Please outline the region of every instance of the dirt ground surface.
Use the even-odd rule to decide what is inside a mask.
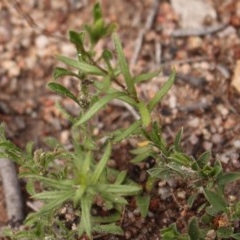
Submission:
[[[239,172],[240,166],[240,83],[237,78],[240,73],[240,1],[236,0],[208,0],[215,11],[216,19],[206,18],[204,24],[200,30],[194,33],[186,33],[183,28],[179,33],[181,17],[174,11],[170,1],[158,1],[157,6],[155,0],[116,0],[112,1],[102,0],[103,12],[108,22],[116,22],[118,26],[118,32],[123,43],[126,55],[131,65],[132,72],[136,73],[145,72],[162,67],[162,74],[149,82],[140,85],[138,91],[144,98],[149,99],[155,94],[168,77],[172,67],[176,68],[177,74],[176,83],[164,99],[156,115],[163,123],[163,133],[169,142],[173,141],[175,134],[183,125],[184,129],[183,147],[190,155],[197,156],[207,150],[211,150],[214,158],[218,158],[222,163],[226,171],[234,170]],[[5,1],[0,2],[1,9],[0,14],[0,122],[6,123],[6,131],[7,137],[20,147],[24,147],[28,141],[33,140],[38,148],[42,143],[45,136],[57,136],[63,144],[69,144],[69,123],[61,117],[55,107],[55,101],[59,100],[73,112],[71,102],[56,95],[46,89],[46,83],[52,80],[53,68],[58,65],[56,54],[75,57],[74,47],[67,41],[67,33],[70,29],[81,30],[83,25],[92,20],[91,13],[94,0],[83,1],[54,0],[48,1],[22,0],[19,6],[15,1]],[[126,210],[122,225],[125,232],[124,237],[110,236],[101,236],[97,239],[159,239],[159,230],[175,221],[182,230],[185,226],[184,209],[188,195],[188,191],[182,182],[177,180],[173,182],[159,181],[159,187],[151,200],[149,215],[146,220],[140,219],[139,212],[130,210],[134,207],[134,203]],[[107,113],[109,117],[99,124],[99,129],[116,129],[119,123],[124,124],[133,119],[124,108],[111,105],[102,113],[104,117]],[[123,144],[120,149],[115,149],[115,153],[119,155],[118,168],[130,168],[128,150]],[[4,199],[4,192],[0,186],[0,226],[6,225],[8,221]],[[239,186],[235,185],[229,191],[229,196],[239,199],[240,195]],[[219,29],[210,31],[218,23],[224,23]],[[155,14],[151,24],[146,26],[151,14]],[[193,211],[188,213],[188,217],[195,215]],[[141,166],[140,171],[145,171],[145,166]],[[71,87],[70,83],[66,81],[66,86]],[[127,117],[123,118],[123,112]]]

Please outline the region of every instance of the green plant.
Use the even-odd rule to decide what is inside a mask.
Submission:
[[[31,197],[42,201],[44,205],[38,212],[29,214],[25,221],[26,230],[14,232],[8,232],[12,239],[63,239],[76,238],[85,234],[91,239],[94,232],[122,234],[122,229],[118,224],[124,207],[128,202],[125,197],[137,195],[142,192],[142,187],[129,179],[125,171],[119,171],[106,167],[111,155],[112,145],[134,136],[141,136],[151,125],[151,113],[173,84],[175,73],[173,72],[169,79],[158,93],[147,103],[140,99],[136,90],[136,85],[141,82],[152,78],[158,75],[160,71],[133,76],[130,72],[118,35],[114,32],[115,26],[111,24],[105,25],[99,3],[94,6],[93,14],[94,18],[93,24],[85,26],[85,32],[69,31],[70,41],[75,45],[77,52],[77,60],[62,56],[57,57],[61,62],[66,64],[67,68],[57,67],[54,72],[55,80],[67,76],[74,77],[78,85],[77,94],[68,89],[58,82],[54,81],[48,84],[48,88],[56,93],[69,98],[79,106],[79,112],[77,116],[72,115],[58,103],[57,107],[61,112],[72,124],[72,132],[71,141],[74,149],[69,150],[53,138],[46,139],[50,150],[34,149],[33,143],[29,143],[25,150],[21,150],[5,138],[3,128],[1,134],[0,149],[1,156],[14,160],[22,169],[20,176],[27,179],[27,190]],[[126,103],[136,109],[140,118],[126,129],[119,129],[113,132],[105,133],[104,141],[100,141],[100,137],[94,136],[92,119],[113,99],[117,99]],[[96,54],[94,48],[99,40],[112,34],[117,58],[117,63],[115,67],[112,62],[115,53],[107,49],[103,50],[99,58]],[[73,206],[75,212],[74,229],[68,229],[58,217],[65,205]],[[138,195],[137,201],[142,214],[146,216],[150,197]],[[104,216],[94,216],[92,210],[97,204]],[[56,164],[56,159],[62,161],[63,167]],[[121,76],[124,81],[119,81]],[[37,190],[39,185],[41,190]]]
[[[131,161],[135,162],[142,161],[142,155],[154,157],[158,165],[148,171],[152,178],[168,179],[173,176],[180,176],[184,181],[191,194],[187,202],[188,208],[190,209],[195,201],[197,201],[198,197],[205,197],[205,202],[199,206],[198,213],[201,213],[199,217],[195,217],[189,220],[188,227],[188,233],[182,234],[178,232],[175,224],[161,231],[164,240],[177,239],[187,239],[196,240],[204,239],[209,231],[214,230],[217,236],[222,239],[228,239],[231,237],[234,239],[239,239],[240,234],[234,232],[234,223],[240,220],[239,207],[240,202],[230,203],[225,195],[225,189],[227,184],[240,179],[240,173],[236,172],[230,172],[224,173],[222,166],[220,161],[216,160],[211,164],[210,158],[211,156],[210,152],[205,152],[196,159],[184,153],[181,148],[181,139],[183,132],[183,128],[179,131],[172,146],[168,146],[161,136],[159,126],[155,123],[150,132],[145,132],[145,136],[149,141],[149,145],[144,147],[144,153],[141,148],[133,151],[137,156]],[[214,226],[213,222],[220,218],[218,225]]]

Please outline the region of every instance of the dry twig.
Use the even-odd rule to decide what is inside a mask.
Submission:
[[[140,118],[139,114],[138,113],[133,107],[125,102],[121,101],[117,99],[113,100],[110,103],[111,105],[123,107],[127,109],[131,114],[134,118],[135,120],[139,120]]]
[[[26,21],[29,25],[31,27],[36,31],[39,32],[48,37],[51,37],[55,39],[67,42],[69,42],[67,38],[61,35],[54,34],[50,33],[45,29],[40,27],[29,14],[25,12],[21,6],[21,2],[20,4],[17,0],[10,0],[9,2],[10,4],[17,12],[22,18],[26,20]]]
[[[173,60],[166,62],[162,64],[161,63],[161,67],[165,67],[178,65],[185,64],[190,63],[188,64],[199,62],[212,60],[209,57],[205,56],[201,56],[199,57],[194,57],[178,60]]]
[[[202,77],[197,77],[189,75],[188,75],[177,73],[176,76],[176,80],[181,80],[189,84],[194,87],[198,87],[197,88],[201,87],[206,83],[206,79],[205,79]],[[169,76],[171,74],[172,70],[173,69],[167,68],[163,68],[163,74]]]
[[[224,29],[228,24],[226,23],[220,23],[222,24],[212,25],[214,26],[205,27],[198,29],[177,29],[172,32],[172,36],[175,37],[180,37],[197,36],[202,36],[215,33],[220,31]]]
[[[147,19],[144,27],[139,33],[136,42],[134,52],[132,58],[130,62],[130,66],[133,67],[136,63],[140,53],[142,46],[144,37],[147,32],[152,28],[156,15],[157,15],[159,2],[161,0],[154,0],[153,4]]]
[[[4,192],[5,199],[7,210],[8,219],[12,224],[17,223],[23,220],[24,218],[23,203],[21,194],[20,185],[18,180],[16,171],[14,163],[10,160],[1,158],[3,159],[0,159],[0,173],[2,180]]]
[[[180,110],[184,112],[188,113],[198,110],[205,110],[210,107],[211,107],[212,103],[210,100],[210,102],[202,101],[200,102],[192,103],[192,104],[185,106],[179,107],[179,111]]]

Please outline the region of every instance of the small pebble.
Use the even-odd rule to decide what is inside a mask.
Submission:
[[[62,130],[60,136],[60,142],[64,145],[65,145],[69,144],[70,140],[69,142],[70,137],[70,133],[69,130]]]
[[[203,148],[208,151],[212,149],[213,144],[211,142],[205,141],[203,143]]]
[[[0,44],[3,44],[8,42],[8,40],[9,42],[11,38],[11,34],[10,29],[5,28],[7,27],[0,26]]]
[[[205,128],[205,130],[204,128],[202,132],[204,136],[205,141],[206,140],[210,140],[211,138],[211,133]]]
[[[177,193],[177,197],[181,199],[186,199],[186,192],[185,191],[181,191]]]
[[[171,97],[170,95],[169,102],[169,107],[173,109],[175,109],[177,104],[177,100],[176,96],[172,95]]]
[[[190,64],[183,64],[181,68],[181,72],[184,74],[189,74],[190,70],[191,72],[191,68]]]
[[[12,60],[6,60],[2,62],[2,67],[8,71],[9,78],[10,77],[14,77],[19,75],[20,73],[20,69],[16,62]]]
[[[208,231],[206,235],[205,240],[212,240],[216,239],[216,237],[217,235],[215,230],[212,229]]]
[[[189,37],[187,43],[187,49],[191,51],[194,50],[199,49],[201,47],[202,43],[202,38],[195,36],[191,36],[193,37]]]
[[[225,120],[223,127],[224,125],[224,129],[230,129],[235,127],[236,125],[236,121],[232,118],[230,117],[226,119],[226,122]]]
[[[233,146],[238,149],[240,149],[240,140],[236,140],[233,142]]]
[[[229,156],[228,156],[224,154],[222,156],[221,154],[218,158],[221,162],[227,164],[229,161],[230,160]]]
[[[72,56],[76,55],[76,51],[75,47],[71,44],[69,44],[65,43],[67,44],[62,44],[60,51],[62,55],[65,55]]]
[[[171,193],[169,189],[170,188],[162,187],[160,189],[159,187],[158,193],[160,197],[162,200],[166,200],[167,198],[171,196]]]
[[[218,117],[213,120],[214,124],[214,125],[219,126],[222,124],[222,118],[220,117]]]
[[[128,217],[131,221],[135,221],[135,216],[133,212],[128,212]]]
[[[219,134],[213,134],[212,137],[212,142],[216,144],[218,144],[222,142],[223,137]]]
[[[189,127],[193,127],[194,128],[199,127],[200,121],[200,119],[196,117],[197,118],[194,118],[189,121],[188,120],[188,125]]]
[[[115,168],[117,166],[116,161],[115,161],[112,159],[110,159],[107,164],[107,166],[111,168]]]
[[[171,178],[168,180],[167,181],[168,185],[172,188],[175,188],[177,185],[177,179]]]
[[[239,160],[235,159],[232,161],[232,163],[234,168],[239,169],[240,168],[240,164]]]
[[[210,68],[210,64],[208,62],[204,61],[200,63],[200,68],[207,70]]]
[[[234,202],[236,200],[237,196],[231,195],[228,196],[229,201]]]
[[[194,145],[198,143],[199,142],[199,138],[195,135],[191,135],[189,138],[190,143]]]
[[[217,106],[218,111],[220,112],[222,116],[227,116],[229,113],[229,111],[224,105],[220,104]]]
[[[154,216],[154,213],[150,211],[149,210],[147,216],[151,218],[155,217]]]
[[[130,231],[125,231],[125,238],[127,239],[131,239],[132,235]]]
[[[158,183],[159,188],[160,187],[164,187],[165,186],[167,182],[164,180],[160,181]]]
[[[25,129],[26,125],[26,124],[23,118],[19,116],[16,116],[14,119],[15,123],[17,127],[17,130],[21,130]]]
[[[35,41],[36,47],[40,49],[44,49],[49,44],[49,40],[48,37],[44,36],[46,35],[41,35],[39,36],[35,39]]]
[[[0,112],[6,114],[10,114],[11,111],[7,103],[3,102],[0,102]]]

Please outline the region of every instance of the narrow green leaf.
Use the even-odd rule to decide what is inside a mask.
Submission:
[[[202,170],[209,162],[209,160],[211,156],[211,152],[207,151],[202,154],[200,156],[197,160],[198,167],[199,166]]]
[[[27,156],[32,156],[34,148],[34,143],[35,142],[31,141],[27,143],[26,148],[26,153],[29,155]],[[56,145],[55,146],[56,148]]]
[[[174,143],[174,147],[176,151],[181,151],[181,141],[183,133],[183,128],[181,128],[178,132],[175,138]]]
[[[162,136],[160,127],[159,123],[155,122],[152,124],[152,128],[151,132],[147,132],[145,131],[144,133],[148,140],[152,141],[154,145],[158,148],[166,155],[168,155],[167,144],[165,140]]]
[[[44,143],[49,147],[53,149],[57,147],[62,147],[63,149],[63,145],[58,141],[58,139],[52,136],[48,136],[50,137],[46,137],[44,140]]]
[[[113,58],[112,52],[106,49],[104,49],[102,54],[103,60],[104,58],[108,65],[110,62],[110,60],[114,59]],[[113,69],[111,68],[110,68],[111,70]]]
[[[150,114],[146,106],[143,102],[139,102],[138,105],[138,110],[140,114],[143,126],[146,127],[150,124],[151,120]]]
[[[114,138],[113,143],[116,143],[121,141],[125,139],[135,132],[135,130],[139,128],[141,126],[141,122],[142,121],[138,120],[136,121],[126,129],[124,130]]]
[[[69,201],[71,200],[73,196],[73,192],[72,191],[66,192],[62,195],[58,195],[60,196],[53,199],[48,199],[51,200],[40,209],[39,214],[51,213],[49,212],[53,210],[56,208],[62,207],[61,206],[64,202]]]
[[[63,56],[58,56],[58,59],[67,65],[77,69],[85,73],[96,75],[100,75],[101,76],[105,75],[105,74],[102,70],[97,67],[84,62],[80,62],[76,60]]]
[[[149,80],[157,76],[158,76],[161,71],[161,69],[158,70],[153,72],[148,73],[144,73],[134,77],[133,79],[134,83],[137,83]]]
[[[137,107],[137,102],[131,97],[126,93],[123,92],[123,95],[122,95],[116,98],[123,101],[124,102],[125,102],[134,107]],[[93,85],[99,90],[101,91],[105,88],[104,87],[103,83],[98,81],[94,81]],[[109,87],[106,92],[107,94],[111,94],[119,92],[119,90],[117,90],[111,87]]]
[[[79,76],[75,73],[68,70],[64,68],[58,67],[57,66],[54,70],[53,75],[54,79],[57,79],[64,76],[73,76],[78,78]]]
[[[117,193],[111,193],[104,191],[99,191],[101,192],[101,196],[104,200],[109,202],[110,208],[108,209],[112,209],[113,208],[112,204],[114,203],[122,205],[126,205],[128,203],[126,199],[123,197],[122,197]]]
[[[102,217],[104,216],[92,216],[93,222],[97,224],[99,223],[101,224],[106,223],[110,223],[118,221],[120,218],[121,220],[121,214],[120,212],[116,212],[110,215],[105,217],[106,216]],[[93,228],[94,230],[94,227]]]
[[[32,179],[28,179],[26,186],[26,191],[27,189],[28,194],[33,195],[37,192],[35,190],[34,181]]]
[[[82,167],[80,165],[79,168],[84,175],[85,175],[90,171],[90,167],[92,162],[92,152],[90,151],[88,151],[84,160]]]
[[[158,178],[169,179],[170,175],[171,175],[170,173],[170,169],[167,167],[153,167],[155,168],[151,168],[147,171],[151,176],[153,178]]]
[[[115,32],[113,35],[113,39],[115,46],[117,54],[119,64],[120,68],[125,80],[129,94],[135,99],[137,99],[137,95],[136,90],[134,84],[134,82],[131,76],[127,61],[126,60],[122,46],[119,38],[117,34]]]
[[[60,102],[61,101],[56,101],[56,107],[59,111],[69,122],[74,123],[75,123],[76,120],[75,117],[72,116],[64,107]]]
[[[188,227],[188,234],[190,238],[190,240],[198,240],[202,239],[201,236],[200,230],[198,224],[197,219],[196,217],[192,217],[190,220]]]
[[[218,193],[205,189],[204,190],[204,194],[209,203],[213,206],[212,207],[218,211],[226,211],[226,209],[228,205],[223,196],[218,194]]]
[[[135,185],[136,186],[126,185],[121,185],[113,184],[111,185],[109,184],[105,186],[106,188],[106,192],[119,194],[122,195],[129,195],[138,193],[143,189],[139,186]]]
[[[111,234],[122,235],[123,235],[123,231],[120,226],[115,225],[117,224],[111,223],[109,224],[99,225],[95,225],[93,228],[93,230],[99,233]]]
[[[194,194],[190,196],[187,200],[187,204],[189,208],[192,208],[194,201],[197,199],[198,193],[196,194]]]
[[[60,84],[53,82],[49,82],[51,83],[48,83],[47,87],[54,92],[63,96],[67,96],[68,97],[74,101],[78,104],[79,104],[79,102],[77,98],[78,97],[73,96],[75,95],[73,94],[66,88]]]
[[[214,167],[214,175],[213,175],[216,179],[223,175],[223,170],[221,162],[218,160],[216,162],[215,160]]]
[[[236,234],[232,234],[231,237],[237,240],[240,240],[240,233],[234,233]]]
[[[160,90],[151,100],[148,105],[148,108],[150,112],[154,109],[157,104],[159,103],[169,90],[173,84],[175,79],[176,72],[174,71],[173,71],[170,76],[167,82],[164,84]]]
[[[189,167],[192,165],[193,161],[193,159],[189,156],[188,155],[181,152],[174,152],[174,153],[170,155],[169,159],[172,159],[174,162],[184,166]]]
[[[74,183],[74,181],[72,180],[64,180],[52,179],[48,177],[40,176],[42,175],[26,174],[22,174],[22,176],[26,176],[24,177],[35,179],[40,181],[45,184],[45,185],[54,189],[64,190],[68,190],[71,189]]]
[[[137,103],[134,99],[130,97],[126,94],[123,95],[116,98],[122,101],[127,103],[133,107],[137,107]]]
[[[111,153],[111,143],[109,142],[104,153],[97,166],[93,174],[92,180],[93,184],[96,184],[98,181],[103,171],[106,167],[107,161],[109,160]]]
[[[94,5],[93,14],[94,18],[94,22],[98,21],[98,20],[102,19],[102,12],[100,4],[98,2]]]
[[[177,163],[174,161],[171,162],[167,164],[166,163],[166,167],[167,167],[169,171],[171,169],[172,170],[178,174],[182,177],[184,177],[188,176],[188,169],[186,166],[185,170],[182,165],[182,164]],[[167,173],[168,172],[164,173],[167,174]]]
[[[83,50],[84,48],[83,42],[85,34],[84,32],[78,32],[80,33],[73,31],[69,31],[69,38],[71,42],[77,46],[78,50]]]
[[[148,152],[150,151],[143,153],[138,155],[131,160],[131,163],[137,163],[141,162],[145,160],[150,156],[152,156],[152,152]]]
[[[144,195],[142,196],[140,195],[136,197],[136,199],[137,205],[140,211],[142,217],[145,218],[147,216],[149,207],[150,199],[150,195]]]
[[[152,150],[152,145],[148,144],[144,145],[146,146],[139,147],[130,151],[130,153],[136,155],[143,154]]]
[[[149,172],[150,175],[147,179],[147,181],[145,185],[145,188],[148,193],[151,193],[154,188],[157,181],[158,180],[157,177],[152,176]]]
[[[7,141],[0,142],[0,147],[1,151],[3,151],[7,150],[15,152],[16,154],[19,153],[19,155],[22,155],[22,151],[16,146],[11,142],[6,140]]]
[[[114,184],[122,184],[124,181],[127,175],[127,171],[125,170],[126,171],[121,171],[117,176],[116,181],[115,179]]]
[[[121,96],[124,96],[125,94],[121,92],[116,92],[118,93],[113,93],[106,96],[102,98],[97,102],[94,103],[90,108],[75,124],[75,126],[78,126],[82,124],[87,121],[102,108],[108,103],[115,98],[117,98]]]
[[[75,189],[74,195],[72,199],[74,206],[75,207],[77,207],[79,204],[86,191],[87,187],[85,186],[81,186],[79,185],[77,189],[76,191]]]
[[[224,185],[229,183],[240,179],[240,173],[236,172],[229,172],[227,173],[226,173],[222,175],[217,179],[217,183],[220,185]]]
[[[87,236],[91,238],[92,227],[91,224],[91,218],[90,214],[91,206],[91,201],[87,196],[83,198],[82,197],[81,204],[81,225],[82,225],[85,232],[86,232]]]
[[[62,190],[54,191],[46,191],[34,194],[33,196],[32,194],[32,197],[40,200],[48,200],[61,199],[61,198],[69,195],[73,195],[73,190],[69,189],[71,190],[66,190],[60,191]]]

